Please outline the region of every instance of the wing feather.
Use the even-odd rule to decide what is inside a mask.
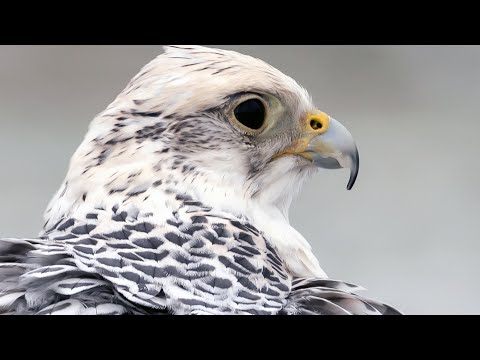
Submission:
[[[298,278],[293,280],[293,284],[291,292],[288,298],[287,306],[282,310],[282,314],[293,315],[338,315],[342,310],[344,314],[361,315],[402,315],[399,311],[388,305],[381,302],[362,297],[354,292],[364,290],[362,287],[336,280],[328,279]]]

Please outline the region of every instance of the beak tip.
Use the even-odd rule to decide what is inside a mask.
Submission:
[[[359,160],[358,151],[359,150],[355,149],[355,153],[352,160],[353,164],[352,165],[349,182],[348,182],[347,186],[347,190],[351,190],[353,187],[356,181],[358,175],[359,169]]]
[[[348,184],[347,185],[347,189],[348,191],[352,190],[355,181],[350,180]]]

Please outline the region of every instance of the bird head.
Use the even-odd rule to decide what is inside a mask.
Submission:
[[[69,171],[64,183],[47,210],[47,224],[57,221],[60,217],[93,207],[126,206],[133,204],[157,213],[175,206],[169,199],[170,194],[185,194],[209,207],[266,222],[265,212],[287,219],[290,202],[304,180],[318,168],[350,168],[351,172],[348,189],[352,188],[358,172],[358,152],[351,135],[340,123],[315,106],[307,92],[291,78],[261,60],[231,51],[194,46],[168,46],[162,54],[142,69],[108,108],[94,119],[84,140],[72,159]]]

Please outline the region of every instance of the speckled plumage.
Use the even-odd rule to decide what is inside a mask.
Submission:
[[[390,306],[355,295],[356,286],[328,279],[315,258],[308,243],[288,222],[288,209],[303,180],[314,171],[314,166],[304,158],[295,156],[275,157],[301,137],[294,120],[315,109],[307,92],[292,79],[259,60],[233,52],[194,46],[173,46],[144,68],[110,106],[95,118],[85,139],[73,157],[67,177],[45,212],[46,223],[38,239],[5,239],[0,241],[0,313],[11,314],[325,314],[373,314],[396,313]],[[265,95],[271,103],[272,126],[256,136],[239,131],[228,119],[228,108],[240,95],[257,92]]]

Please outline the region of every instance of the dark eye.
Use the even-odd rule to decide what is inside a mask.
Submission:
[[[256,99],[249,99],[236,107],[234,111],[234,115],[239,122],[245,126],[250,129],[256,130],[260,129],[263,125],[265,121],[266,113],[264,105],[260,100]]]

